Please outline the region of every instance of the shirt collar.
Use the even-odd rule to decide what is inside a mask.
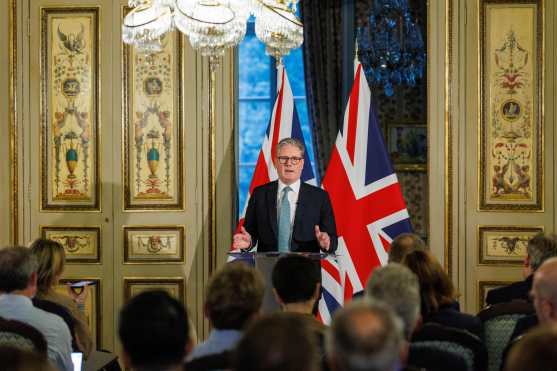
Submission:
[[[295,194],[298,194],[300,189],[301,184],[301,180],[299,178],[297,181],[289,185],[292,190]],[[280,195],[282,191],[287,185],[285,184],[279,179],[278,182],[278,194]]]

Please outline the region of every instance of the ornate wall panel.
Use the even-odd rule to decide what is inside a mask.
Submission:
[[[181,39],[177,31],[163,37],[164,51],[149,55],[137,53],[133,47],[124,46],[124,101],[124,172],[125,210],[149,209],[183,209],[183,130],[182,109],[180,105],[182,93],[182,50]]]
[[[124,226],[124,263],[185,263],[184,230],[184,226]]]
[[[479,264],[496,265],[507,265],[522,266],[527,253],[526,248],[529,240],[537,234],[542,233],[544,229],[543,227],[502,226],[479,226],[478,231]]]
[[[543,26],[540,6],[540,2],[535,0],[518,2],[494,0],[483,0],[480,6],[481,44],[481,139],[480,208],[484,210],[543,210],[543,163],[542,159],[543,143],[542,113],[543,101],[543,39],[542,34]]]
[[[83,227],[65,226],[42,226],[40,234],[44,238],[54,240],[60,243],[64,248],[66,256],[66,261],[68,264],[77,263],[101,263],[101,228],[92,226]]]
[[[99,147],[99,119],[98,115],[99,95],[99,8],[56,8],[41,8],[41,65],[42,155],[41,159],[42,169],[41,179],[42,209],[59,211],[100,210]]]
[[[129,300],[132,297],[144,291],[151,290],[163,290],[167,292],[172,296],[184,303],[185,293],[185,283],[183,278],[150,278],[147,277],[143,278],[124,278],[124,289],[125,301]]]

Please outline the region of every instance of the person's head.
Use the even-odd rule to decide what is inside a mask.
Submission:
[[[533,283],[531,293],[537,316],[540,323],[549,323],[553,322],[557,323],[557,258],[550,258],[543,263],[534,274]]]
[[[420,317],[420,289],[418,279],[416,275],[406,267],[397,263],[391,263],[386,266],[374,270],[366,285],[365,292],[366,296],[370,298],[382,301],[389,305],[403,321],[405,338],[409,340],[415,328]]]
[[[0,249],[0,292],[11,293],[16,292],[26,296],[31,297],[36,293],[37,273],[37,262],[35,258],[27,248],[18,246]]]
[[[0,346],[0,364],[4,370],[17,371],[57,371],[49,361],[47,357],[35,352],[30,351],[8,346]]]
[[[278,300],[281,305],[285,306],[286,311],[289,304],[302,304],[309,308],[309,312],[311,313],[313,306],[320,296],[320,282],[321,272],[319,262],[300,255],[290,255],[279,259],[273,268],[272,279],[273,289]]]
[[[422,315],[425,316],[430,313],[437,312],[440,306],[452,303],[456,298],[456,293],[452,282],[441,265],[430,252],[421,250],[414,250],[404,256],[402,264],[406,266],[418,277],[420,288]]]
[[[402,233],[393,239],[390,246],[388,254],[388,259],[389,263],[400,263],[405,255],[410,252],[417,249],[422,250],[427,250],[427,247],[425,243],[417,234],[411,233]]]
[[[262,304],[264,291],[264,283],[259,273],[253,268],[242,262],[233,262],[226,265],[214,274],[209,281],[205,301],[205,313],[214,328],[219,329],[243,329],[247,324],[260,310]]]
[[[520,371],[543,370],[554,370],[557,364],[557,324],[550,326],[541,326],[529,332],[511,348],[506,364],[505,371]]]
[[[355,300],[348,304],[345,308],[338,310],[335,314],[327,341],[327,353],[332,370],[355,371],[397,371],[402,363],[401,359],[404,347],[402,323],[389,306],[379,301],[365,299],[363,300]]]
[[[281,312],[258,318],[246,331],[238,344],[234,362],[234,371],[296,371],[300,370],[309,371],[316,371],[320,369],[320,361],[317,337],[313,334],[307,321],[301,316],[290,313]]]
[[[525,268],[525,276],[533,273],[548,259],[557,256],[557,236],[540,233],[528,241],[527,248],[527,255],[524,262]]]
[[[142,370],[160,370],[173,367],[182,363],[191,346],[189,335],[190,331],[187,313],[183,305],[164,291],[160,290],[142,292],[128,301],[121,310],[119,318],[119,336],[123,349],[123,360],[127,368]]]
[[[63,272],[65,263],[65,252],[63,247],[59,242],[43,238],[39,238],[32,243],[30,247],[31,253],[35,256],[38,263],[37,274],[37,281],[38,291],[43,292],[47,292],[55,285],[56,285]]]
[[[304,159],[305,149],[304,145],[300,140],[293,138],[284,138],[277,144],[276,151],[275,165],[279,179],[285,184],[290,185],[300,179],[304,164]]]

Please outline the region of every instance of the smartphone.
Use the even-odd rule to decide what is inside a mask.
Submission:
[[[73,362],[74,371],[80,371],[82,370],[83,354],[84,353],[78,352],[72,352],[71,354],[72,364]]]
[[[81,281],[70,283],[69,286],[73,288],[78,288],[95,285],[95,281],[90,281],[84,280],[86,281]]]

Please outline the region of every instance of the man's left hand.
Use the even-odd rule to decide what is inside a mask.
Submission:
[[[329,251],[330,247],[330,238],[327,232],[324,232],[320,231],[320,229],[318,225],[316,225],[315,228],[315,236],[321,249],[324,251]]]

